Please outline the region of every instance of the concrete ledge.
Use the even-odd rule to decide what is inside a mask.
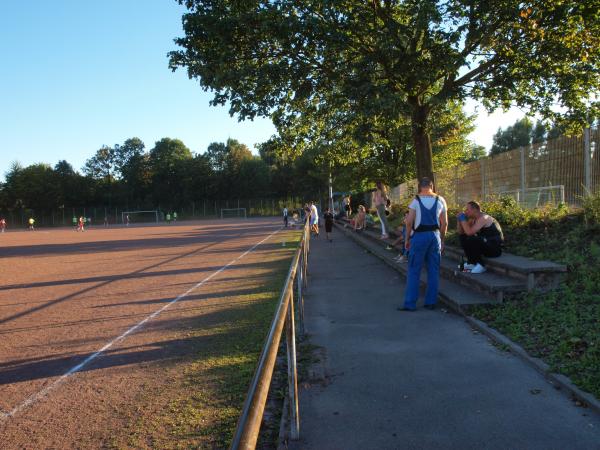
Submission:
[[[463,313],[462,315],[469,324],[495,342],[509,348],[510,352],[516,355],[543,375],[553,385],[568,392],[575,399],[596,412],[600,414],[600,401],[591,394],[584,391],[579,388],[566,376],[561,374],[553,373],[548,365],[540,359],[531,356],[519,345],[496,330],[490,327],[485,323],[473,317]]]

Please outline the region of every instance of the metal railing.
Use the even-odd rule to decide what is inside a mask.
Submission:
[[[296,281],[298,315],[300,332],[304,333],[304,316],[303,291],[307,286],[307,265],[309,249],[310,231],[307,219],[304,225],[303,234],[298,248],[295,253],[281,293],[276,312],[274,317],[243,407],[230,448],[235,450],[240,449],[255,449],[272,378],[282,334],[285,326],[287,354],[288,380],[288,390],[290,411],[290,439],[295,440],[299,439],[298,383],[296,359],[296,337],[294,303],[294,281]]]

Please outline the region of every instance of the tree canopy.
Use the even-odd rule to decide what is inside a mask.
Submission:
[[[359,116],[358,126],[379,116],[384,123],[409,123],[417,176],[432,176],[434,159],[431,141],[434,114],[455,101],[459,104],[467,98],[480,99],[489,110],[516,105],[572,127],[580,127],[600,112],[598,103],[600,58],[600,0],[551,0],[523,2],[514,0],[481,1],[473,0],[380,0],[367,2],[356,0],[337,0],[325,2],[311,0],[249,1],[225,0],[179,0],[190,10],[183,18],[185,36],[175,40],[182,49],[169,54],[172,69],[186,68],[189,76],[198,79],[202,87],[214,91],[213,104],[230,104],[230,112],[244,119],[259,115],[272,117],[282,123],[293,123],[303,115],[327,114],[334,119],[345,103]],[[346,155],[345,136],[336,136],[337,151]]]

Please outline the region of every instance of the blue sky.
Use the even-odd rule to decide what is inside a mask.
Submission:
[[[172,0],[105,0],[97,2],[70,0],[49,1],[31,0],[27,2],[0,0],[0,143],[0,180],[14,160],[26,165],[42,161],[54,165],[58,160],[66,159],[78,170],[101,145],[113,145],[135,136],[142,138],[148,150],[162,137],[180,138],[192,151],[202,153],[211,142],[223,142],[230,136],[252,147],[269,138],[275,131],[269,120],[258,119],[253,122],[240,122],[230,117],[226,108],[208,106],[213,94],[203,92],[195,80],[189,80],[184,71],[171,72],[168,68],[167,52],[176,49],[173,38],[183,35],[180,18],[186,9]],[[475,141],[489,148],[491,137],[498,127],[509,125],[524,114],[518,111],[489,117],[484,111],[480,114],[477,131],[471,136]]]

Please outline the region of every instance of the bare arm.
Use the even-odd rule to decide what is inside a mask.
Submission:
[[[468,236],[472,236],[476,234],[480,230],[485,226],[486,220],[484,216],[480,216],[474,223],[466,222],[462,222],[462,226],[464,233]]]
[[[441,213],[439,218],[440,222],[440,228],[441,248],[442,253],[444,249],[444,241],[448,226],[448,220],[447,211],[445,207],[442,213]]]
[[[410,208],[409,207],[409,212],[406,221],[406,230],[407,230],[405,242],[405,247],[408,251],[410,248],[410,244],[411,234],[416,216],[416,211]]]

